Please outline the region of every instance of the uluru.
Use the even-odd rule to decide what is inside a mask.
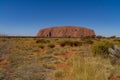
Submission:
[[[55,27],[46,28],[39,30],[39,32],[37,34],[37,36],[42,37],[81,37],[90,36],[94,36],[95,34],[94,30],[83,27],[77,26],[59,26]]]

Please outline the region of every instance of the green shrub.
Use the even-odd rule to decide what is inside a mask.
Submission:
[[[48,44],[49,49],[50,48],[54,48],[56,46],[53,44]]]
[[[120,39],[118,38],[116,38],[112,41],[119,42],[120,44]]]
[[[97,36],[96,37],[96,38],[101,39],[106,37],[99,35]]]
[[[4,80],[5,79],[5,75],[2,69],[0,69],[0,80]]]
[[[108,38],[116,38],[116,36],[111,36]]]
[[[43,49],[45,46],[41,44],[40,46],[39,44],[39,48]]]
[[[74,41],[73,44],[73,46],[81,46],[82,44],[82,43],[78,41]]]
[[[35,42],[37,43],[49,43],[51,41],[43,39],[40,39]]]
[[[96,55],[100,55],[104,57],[108,57],[109,54],[108,49],[109,47],[110,49],[113,45],[114,44],[108,41],[99,41],[101,42],[96,42],[93,46],[92,50],[95,56]]]
[[[67,44],[65,42],[61,42],[60,45],[62,47],[63,47]]]
[[[61,78],[65,77],[66,73],[64,70],[59,70],[55,72],[55,77],[57,78]]]
[[[63,47],[67,45],[70,46],[81,46],[83,44],[81,42],[77,41],[64,41],[59,44]]]
[[[91,44],[95,43],[91,40],[89,39],[84,42],[86,44]]]
[[[73,46],[73,42],[71,41],[64,41],[65,44],[69,46]]]

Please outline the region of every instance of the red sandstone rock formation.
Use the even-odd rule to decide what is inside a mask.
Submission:
[[[91,36],[95,35],[95,33],[92,29],[88,29],[83,27],[75,26],[61,26],[57,27],[54,27],[42,29],[38,32],[37,36],[44,37],[78,37]]]

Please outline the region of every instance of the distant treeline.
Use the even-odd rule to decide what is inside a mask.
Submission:
[[[41,37],[35,36],[0,36],[0,38],[39,38]]]
[[[6,36],[2,35],[2,37],[0,34],[0,38],[87,38],[85,39],[94,38],[120,38],[120,37],[112,36],[108,37],[100,36],[90,36],[78,37],[46,37],[34,36]]]
[[[0,36],[0,38],[95,38],[95,36],[91,36],[79,37],[46,37],[34,36],[2,36],[4,35]]]

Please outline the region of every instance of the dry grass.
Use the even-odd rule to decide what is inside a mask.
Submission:
[[[119,72],[120,66],[119,64],[113,65],[111,65],[109,58],[103,58],[99,56],[94,56],[92,52],[92,46],[96,45],[96,43],[102,40],[105,40],[113,42],[119,45],[120,45],[120,39],[103,39],[105,38],[99,39],[85,39],[85,41],[84,41],[79,38],[0,38],[0,47],[2,47],[4,48],[0,50],[1,51],[3,51],[0,54],[0,60],[3,59],[0,62],[0,79],[3,78],[6,80],[55,80],[53,79],[60,80],[108,80],[108,78],[112,72],[114,72],[116,76],[120,76],[120,70]],[[65,43],[63,44],[61,46],[61,43]],[[5,45],[8,45],[4,47],[3,46]],[[3,61],[6,61],[6,63],[4,62]],[[27,72],[27,74],[24,73]],[[9,41],[9,45],[8,43]]]

